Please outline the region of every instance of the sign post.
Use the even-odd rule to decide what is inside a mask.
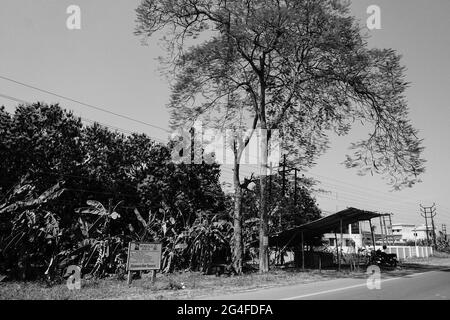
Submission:
[[[129,286],[132,281],[132,271],[143,271],[152,270],[152,283],[156,282],[155,281],[156,275],[156,271],[161,269],[161,259],[162,243],[148,243],[130,242],[128,248],[127,267],[128,277],[127,282]]]

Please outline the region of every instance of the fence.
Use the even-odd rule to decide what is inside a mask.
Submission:
[[[388,246],[386,250],[387,253],[393,253],[397,254],[397,258],[400,260],[403,260],[411,258],[427,258],[433,255],[433,248],[431,247],[417,246]],[[382,251],[382,247],[378,248],[377,246],[377,249],[381,249]]]

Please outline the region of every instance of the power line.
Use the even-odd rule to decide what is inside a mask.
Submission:
[[[359,194],[362,198],[371,197],[365,201],[367,202],[378,201],[385,201],[393,204],[389,204],[390,208],[388,211],[393,209],[397,212],[406,215],[411,215],[411,212],[415,212],[417,209],[417,202],[411,199],[408,199],[388,194],[374,189],[358,186],[332,178],[324,177],[316,174],[312,174],[325,179],[328,180],[338,181],[339,184],[334,184],[324,181],[320,178],[320,184],[331,185],[337,188],[331,188],[332,191],[349,194],[352,193]],[[447,216],[441,216],[441,220],[445,220],[449,221]],[[444,206],[440,206],[448,211],[450,211],[450,209]],[[375,192],[365,192],[366,189],[372,190]],[[340,189],[346,189],[350,191],[344,192]],[[341,187],[341,184],[346,185]],[[337,201],[335,199],[330,199],[331,200]],[[400,202],[398,200],[404,200]],[[392,200],[389,198],[392,197]]]
[[[20,103],[28,104],[29,102],[7,95],[3,94],[0,93],[0,97],[2,97],[6,99]]]
[[[357,201],[360,203],[364,203],[365,205],[369,204],[371,206],[375,207],[384,208],[378,204],[372,204],[374,199],[378,198],[376,201],[382,201],[394,203],[393,205],[390,205],[389,209],[386,207],[384,207],[386,210],[392,210],[393,207],[397,211],[404,212],[413,208],[412,202],[411,205],[399,203],[397,201],[389,199],[385,197],[382,198],[378,195],[371,193],[367,193],[361,192],[360,186],[357,192],[353,191],[353,187],[344,187],[326,182],[320,181],[318,182],[321,184],[331,185],[340,188],[346,188],[351,190],[351,193],[343,191],[339,189],[332,190],[337,194],[337,192],[347,194],[346,199],[353,201]],[[293,170],[296,168],[287,167],[291,170]],[[328,178],[327,179],[339,181],[339,180]],[[338,200],[333,198],[328,198],[331,200]],[[384,193],[378,192],[381,193],[384,197]],[[383,200],[378,200],[380,198]],[[414,203],[414,208],[416,205]],[[356,196],[353,194],[357,194]]]
[[[125,133],[130,134],[137,133],[132,131],[116,127],[83,117],[78,117],[83,121],[91,123],[96,123],[102,126],[116,130]],[[20,103],[27,104],[32,104],[32,103],[23,99],[18,98],[4,94],[0,93],[0,97],[13,101]],[[73,175],[58,173],[47,172],[47,174],[57,175],[75,178],[87,179],[92,180],[96,180],[91,177],[77,175]],[[225,167],[220,167],[221,173],[233,174],[233,170]],[[79,189],[79,191],[83,191],[87,192],[98,193],[93,191],[87,190],[83,190]],[[164,142],[154,137],[148,136],[155,140],[159,140],[160,142],[165,143]],[[241,172],[251,174],[250,172],[244,172],[241,167]],[[101,193],[104,194],[113,194],[111,193]],[[225,170],[229,170],[228,172]],[[132,185],[127,185],[130,186]]]
[[[369,202],[375,198],[381,199],[380,201],[390,202],[395,204],[393,207],[402,208],[397,211],[415,210],[417,203],[413,200],[400,197],[385,193],[381,191],[369,188],[364,185],[364,189],[372,190],[372,192],[366,192],[362,191],[363,187],[353,184],[336,179],[330,178],[321,175],[309,172],[308,171],[307,175],[312,175],[317,177],[320,184],[324,184],[329,185],[336,187],[336,192],[343,193],[351,194],[353,197],[353,194],[358,194],[363,197],[370,197]],[[322,179],[328,180],[335,181],[340,185],[333,184],[328,182],[324,182]],[[341,188],[345,189],[350,190],[351,193],[342,191]],[[399,198],[404,202],[399,203]],[[290,170],[294,170],[294,168],[288,167]],[[380,195],[376,195],[376,193]]]
[[[347,205],[354,206],[359,205],[371,208],[376,211],[390,212],[391,213],[409,215],[411,214],[411,212],[402,210],[401,209],[399,210],[391,207],[387,207],[376,204],[368,203],[363,201],[342,197],[341,199],[337,199],[326,196],[325,195],[317,194],[316,197],[329,200],[347,204]]]
[[[127,134],[131,134],[138,133],[133,131],[114,126],[107,124],[94,120],[87,118],[79,116],[76,116],[84,122],[90,123],[93,124],[98,124],[104,127],[106,127],[114,130],[120,132]],[[0,97],[2,97],[6,99],[20,103],[28,104],[32,104],[31,102],[21,99],[7,95],[0,93]],[[165,143],[164,141],[158,138],[149,135],[149,137],[156,141],[163,143]]]
[[[361,192],[347,191],[343,191],[339,189],[326,187],[330,192],[341,195],[342,194],[352,196],[352,197],[371,202],[375,201],[391,203],[390,205],[397,208],[402,208],[402,210],[415,210],[417,205],[411,205],[399,203],[393,200],[389,200],[383,199],[378,196],[374,194],[374,195],[367,193]]]
[[[333,187],[337,188],[339,190],[340,188],[348,190],[349,192],[356,193],[363,195],[368,195],[371,197],[375,196],[376,197],[380,199],[383,199],[383,201],[395,202],[396,204],[398,201],[398,199],[390,198],[389,196],[381,195],[377,195],[376,193],[372,192],[367,192],[362,190],[360,186],[359,188],[349,186],[345,186],[331,183],[320,180],[320,184],[322,184]],[[411,206],[415,206],[418,204],[414,203],[415,204],[411,203]]]
[[[412,199],[406,198],[399,196],[395,196],[366,186],[364,186],[365,189],[370,190],[373,192],[375,192],[385,196],[385,197],[389,197],[393,199],[394,200],[398,200],[399,198],[405,202],[415,203],[413,205],[417,205]],[[338,183],[350,186],[357,189],[357,190],[361,190],[362,187],[351,183],[336,179],[323,176],[310,172],[308,172],[308,174],[324,179],[334,181]]]
[[[365,202],[365,201],[358,200],[345,197],[341,197],[340,199],[336,199],[325,195],[320,194],[316,194],[315,196],[321,198],[323,198],[331,200],[345,203],[349,204],[353,204],[356,203],[361,205],[379,209],[383,209],[385,211],[392,211],[392,208],[388,208],[383,206],[373,204]]]
[[[127,130],[117,127],[112,126],[95,121],[87,118],[79,117],[81,119],[86,122],[99,124],[102,126],[106,127],[129,134],[136,133],[129,130]],[[53,173],[47,172],[47,174],[57,175],[61,176],[85,179],[94,180],[96,180],[91,177],[82,176],[78,175],[73,175],[58,173]],[[98,194],[107,194],[111,195],[114,194],[128,196],[133,196],[131,195],[127,195],[119,193],[96,192],[96,191],[81,189],[69,189],[73,191],[86,192],[88,192]],[[27,104],[32,104],[29,102],[24,100],[0,93],[0,96],[9,100],[15,101],[15,102]],[[154,137],[150,137],[153,139],[162,142],[162,141]],[[127,185],[130,187],[134,187],[136,186]],[[222,168],[220,169],[224,169],[226,168]]]
[[[166,129],[131,117],[111,111],[107,110],[107,109],[92,105],[66,96],[60,95],[60,94],[43,89],[21,82],[4,76],[0,75],[0,78],[7,81],[38,91],[58,97],[84,106],[90,108],[103,112],[125,119],[141,124],[157,129],[170,133],[170,131]]]
[[[325,197],[328,199],[335,201],[342,202],[343,200],[348,203],[353,202],[363,204],[367,206],[376,207],[382,209],[386,211],[391,211],[402,212],[406,213],[408,211],[404,211],[408,209],[405,209],[397,208],[390,206],[389,207],[381,205],[377,203],[370,202],[370,200],[360,199],[362,198],[357,198],[349,196],[339,196],[339,199],[333,198],[329,196],[325,196],[321,194],[317,194],[318,197]]]
[[[387,211],[392,211],[393,209],[397,209],[394,211],[404,212],[410,208],[407,205],[403,206],[404,205],[388,206],[390,207],[383,206],[378,203],[373,203],[374,198],[377,197],[379,198],[381,196],[375,196],[370,193],[355,196],[355,192],[351,193],[347,192],[343,192],[339,190],[340,193],[344,193],[344,196],[340,200],[326,196],[322,194],[316,195],[317,197],[331,200],[336,201],[348,203],[356,203],[375,208],[380,209]],[[284,168],[283,166],[283,173],[285,170],[290,171],[294,170],[297,171],[300,169],[287,166]],[[390,202],[394,202],[394,200],[389,200]],[[324,182],[320,181],[321,185]],[[387,201],[386,198],[382,201]],[[286,178],[284,177],[283,181]],[[306,177],[305,175],[302,176]],[[341,187],[342,186],[336,186]]]
[[[86,122],[91,123],[97,123],[105,127],[106,127],[128,134],[136,133],[135,132],[106,124],[90,119],[82,117],[78,117]],[[20,103],[31,104],[31,102],[21,99],[0,93],[0,96],[9,100],[15,101]],[[41,89],[30,86],[8,78],[4,77],[0,75],[0,78],[20,84],[41,91]],[[257,168],[254,172],[244,169],[241,165],[240,172],[250,175],[258,170]],[[78,101],[58,95],[58,94],[53,94],[60,97],[62,97],[67,100],[79,103]],[[164,143],[162,140],[152,136],[149,136],[155,140]],[[80,103],[88,106],[92,106],[88,104]],[[45,92],[51,94],[53,93],[42,90]],[[167,132],[167,130],[159,128]],[[220,168],[225,170],[225,167]],[[128,119],[130,117],[124,116]],[[109,113],[111,112],[105,110]],[[147,125],[154,126],[149,124]]]
[[[51,91],[36,87],[14,79],[0,75],[0,78],[7,81],[32,89],[38,91],[58,97],[62,99],[76,103],[84,106],[90,108],[113,115],[124,119],[148,126],[162,131],[169,132],[168,130],[153,124],[136,119],[125,115],[110,111],[106,109],[71,98]],[[103,126],[125,133],[130,134],[135,132],[116,127],[86,118],[79,117],[84,121],[91,123],[97,123]],[[339,183],[351,186],[358,189],[362,187],[350,183],[335,179],[327,177],[322,176],[314,173],[309,172],[309,174],[325,179],[338,182]],[[10,96],[4,94],[0,94],[1,97],[17,102],[22,103],[30,103],[23,100]],[[378,190],[373,189],[366,187],[365,188],[381,194],[385,197],[394,197]],[[250,174],[255,172],[246,171],[246,173],[241,168],[241,172],[245,173]],[[162,142],[162,140],[152,137],[154,139],[158,141]],[[397,199],[388,201],[392,202],[398,200],[398,196]],[[405,199],[404,197],[406,203],[411,201]],[[220,169],[225,170],[225,167]]]

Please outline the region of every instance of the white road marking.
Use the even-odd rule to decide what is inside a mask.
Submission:
[[[288,298],[280,299],[283,300],[295,300],[304,298],[314,296],[325,294],[342,291],[360,287],[363,287],[367,285],[366,281],[365,283],[346,287],[328,290],[297,296]],[[381,283],[384,283],[390,281],[401,279],[405,279],[405,277],[398,277],[396,278],[392,278],[381,280]],[[407,276],[409,277],[414,277],[418,276],[423,275],[431,272],[422,272],[424,273],[420,273],[409,275]]]

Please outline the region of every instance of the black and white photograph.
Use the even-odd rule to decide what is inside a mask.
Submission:
[[[178,319],[236,318],[279,319],[302,300],[343,300],[340,310],[357,301],[450,300],[450,169],[450,93],[450,0],[94,0],[0,0],[0,304],[13,300],[145,300],[148,305]]]

